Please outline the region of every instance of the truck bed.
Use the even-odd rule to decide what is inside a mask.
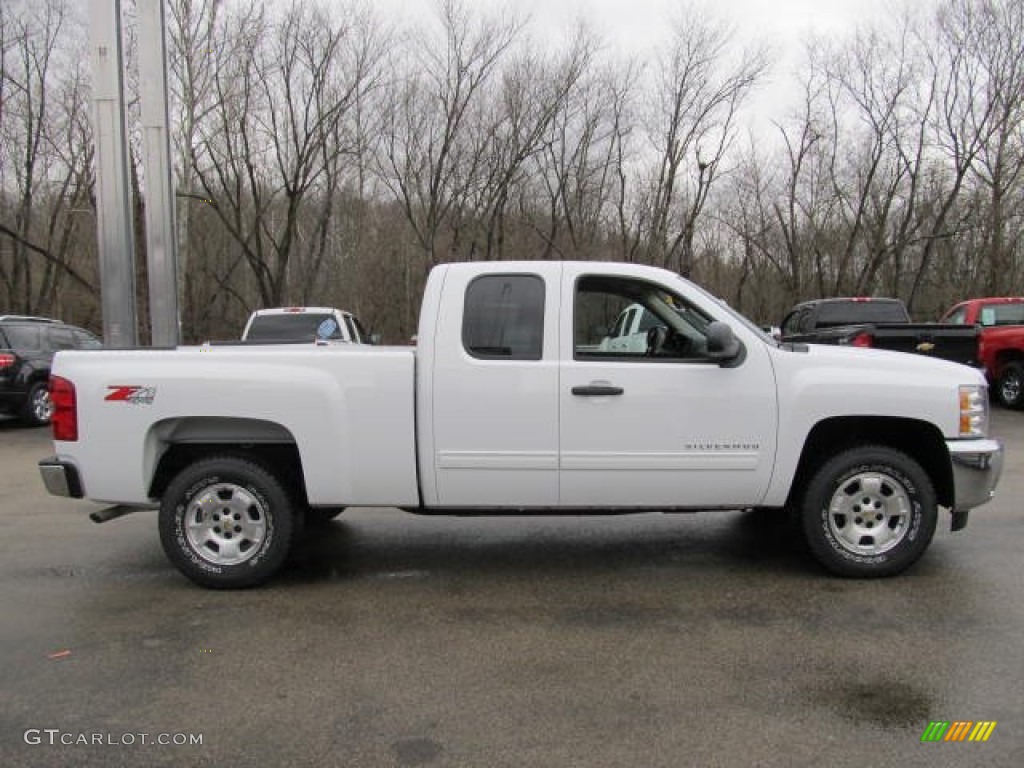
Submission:
[[[930,323],[879,323],[875,324],[861,324],[819,328],[812,332],[787,336],[783,339],[788,342],[831,344],[858,346],[919,354],[968,365],[976,366],[978,357],[977,330],[974,326]]]
[[[170,446],[191,443],[217,444],[220,434],[244,428],[249,442],[295,445],[302,459],[304,489],[311,504],[417,504],[414,414],[414,350],[398,347],[286,345],[264,346],[203,346],[166,350],[105,350],[58,353],[52,373],[74,380],[79,408],[79,439],[73,450],[86,483],[85,494],[97,500],[141,504],[152,500],[149,486],[159,462]],[[337,461],[323,461],[323,455],[339,457]],[[55,442],[58,456],[62,455],[62,442]]]

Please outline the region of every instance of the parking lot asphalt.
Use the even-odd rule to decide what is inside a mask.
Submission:
[[[769,515],[741,512],[589,518],[421,518],[392,510],[350,510],[329,525],[309,531],[285,573],[264,589],[221,593],[195,587],[170,566],[160,550],[153,511],[97,525],[86,517],[97,506],[47,496],[34,464],[51,451],[48,432],[0,422],[0,766],[780,766],[1024,766],[1024,414],[995,410],[992,431],[1007,444],[1007,463],[997,500],[973,513],[966,531],[951,534],[946,513],[930,550],[911,571],[896,579],[848,581],[823,574]],[[930,722],[996,722],[987,742],[921,742]]]

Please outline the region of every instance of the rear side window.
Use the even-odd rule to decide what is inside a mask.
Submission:
[[[51,328],[49,331],[49,338],[50,348],[54,350],[64,350],[77,348],[70,328]]]
[[[102,347],[102,343],[97,337],[90,333],[81,329],[76,328],[72,330],[76,347],[80,349],[94,349]]]
[[[10,348],[17,351],[38,351],[43,349],[42,330],[42,325],[18,325],[12,324],[5,326],[5,331]]]
[[[353,338],[361,343],[373,343],[370,339],[370,335],[357,317],[353,315],[350,320],[355,329],[356,333]]]
[[[485,359],[525,360],[540,360],[542,356],[545,286],[542,279],[535,275],[487,275],[474,279],[466,289],[462,334],[464,348],[474,357]]]
[[[645,333],[651,329],[651,328],[664,325],[663,321],[654,314],[646,310],[643,310],[643,314],[637,327],[637,333]]]
[[[1024,304],[1017,303],[1009,304],[1011,303],[988,306],[982,309],[982,323],[985,325],[1019,325],[1024,324]],[[992,322],[986,323],[985,318],[989,312]]]
[[[358,343],[359,341],[358,335],[357,335],[350,316],[343,315],[343,321],[347,330],[348,336],[353,342]]]

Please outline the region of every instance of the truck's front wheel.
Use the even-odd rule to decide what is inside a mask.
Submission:
[[[261,466],[246,459],[233,456],[219,456],[200,460],[187,467],[171,481],[164,495],[159,514],[159,527],[162,546],[168,557],[180,571],[197,584],[215,588],[241,588],[255,586],[267,580],[278,570],[287,556],[295,530],[293,502],[277,478]]]
[[[802,520],[805,537],[812,553],[825,568],[839,575],[853,577],[880,577],[898,574],[914,563],[924,552],[933,537],[937,521],[936,499],[930,480],[917,462],[902,452],[884,446],[862,446],[845,451],[827,462],[817,471],[807,488],[802,509]]]

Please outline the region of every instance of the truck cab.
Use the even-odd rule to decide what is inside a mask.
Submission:
[[[766,341],[755,328],[739,322],[728,349],[717,348],[708,330],[724,308],[712,295],[672,290],[671,273],[664,273],[664,282],[653,282],[650,268],[602,264],[533,262],[499,274],[481,274],[477,265],[450,265],[428,287],[421,324],[418,413],[432,415],[419,423],[421,480],[426,504],[450,507],[478,506],[483,497],[493,506],[634,507],[696,505],[752,505],[760,502],[769,486],[776,439],[777,405]],[[610,326],[620,329],[611,339],[602,333]]]

